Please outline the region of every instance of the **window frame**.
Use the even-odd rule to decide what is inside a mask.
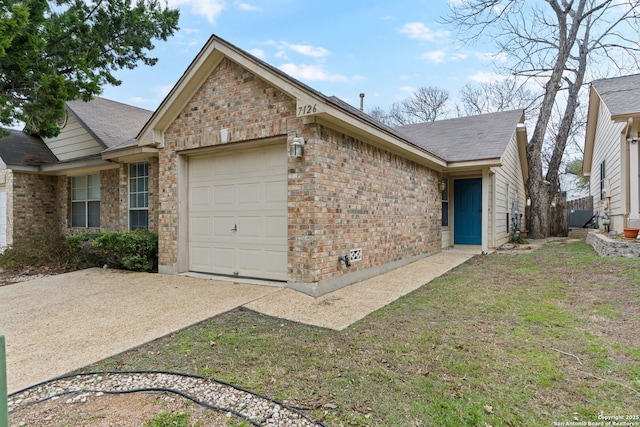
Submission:
[[[128,228],[131,230],[149,230],[149,162],[145,161],[143,162],[130,163],[128,166]],[[139,175],[141,166],[145,174]],[[145,213],[142,216],[144,224],[141,224],[141,214]],[[134,214],[137,218],[134,222]]]
[[[601,201],[605,200],[606,196],[605,191],[606,168],[606,167],[604,159],[600,164],[600,199]]]
[[[445,189],[441,191],[441,227],[449,227],[449,178],[446,177],[442,177],[442,182],[445,182]],[[446,210],[445,208],[446,205]]]
[[[94,174],[80,175],[71,177],[70,188],[70,222],[72,228],[100,228],[101,224],[101,177],[99,172]],[[83,211],[80,216],[75,210],[76,206],[84,206]],[[92,178],[96,179],[92,183]],[[97,216],[96,213],[96,206],[97,208]]]

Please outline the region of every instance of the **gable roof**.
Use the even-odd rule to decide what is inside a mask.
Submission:
[[[366,137],[368,141],[403,156],[438,169],[443,169],[447,165],[444,160],[425,149],[404,138],[397,132],[334,97],[328,97],[295,79],[277,68],[216,36],[212,35],[156,111],[137,136],[140,146],[156,146],[161,147],[164,143],[164,132],[187,104],[196,92],[224,58],[229,59],[290,96],[297,101],[298,106],[312,104],[317,105],[317,113],[304,116],[304,121],[324,123],[338,127],[343,132],[362,137]]]
[[[590,88],[585,137],[585,141],[582,172],[585,177],[591,175],[594,148],[601,102],[605,105],[611,115],[610,120],[617,122],[626,122],[631,118],[640,118],[640,74],[629,75],[593,81]],[[625,132],[630,130],[628,125]]]
[[[89,101],[75,100],[67,103],[67,109],[97,141],[107,149],[113,149],[137,144],[135,137],[152,115],[152,111],[110,100],[100,97],[96,97]]]
[[[450,162],[455,162],[501,158],[513,136],[518,124],[524,123],[524,110],[515,110],[471,116],[397,127],[395,129],[408,139]]]
[[[0,159],[4,162],[7,167],[14,169],[36,167],[45,164],[52,164],[58,161],[54,154],[50,150],[40,137],[29,135],[20,130],[8,129],[3,129],[10,133],[10,137],[0,138]]]
[[[597,93],[601,100],[604,102],[611,113],[613,119],[615,120],[617,116],[622,116],[636,114],[640,113],[640,74],[612,78],[599,80],[592,82],[592,87]]]

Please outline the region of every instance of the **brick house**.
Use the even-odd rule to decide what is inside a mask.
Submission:
[[[159,234],[159,273],[197,272],[276,281],[303,292],[316,296],[415,261],[453,245],[469,245],[485,251],[508,240],[509,214],[517,216],[517,205],[524,207],[526,164],[523,160],[525,136],[522,110],[392,129],[336,98],[325,96],[227,42],[213,35],[156,111],[152,113],[99,98],[86,104],[69,103],[70,121],[58,138],[44,141],[59,161],[40,166],[35,176],[44,176],[50,183],[53,205],[50,227],[66,234],[93,227],[103,230],[147,228]],[[62,159],[61,140],[73,137],[74,119],[95,142],[84,157]],[[82,114],[101,105],[106,112]]]

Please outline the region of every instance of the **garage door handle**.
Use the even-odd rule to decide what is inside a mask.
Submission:
[[[231,229],[231,231],[237,232],[237,224],[234,224],[234,228]]]

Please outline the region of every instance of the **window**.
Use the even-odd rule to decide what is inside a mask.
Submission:
[[[71,223],[72,227],[81,227],[85,228],[90,227],[95,228],[100,227],[100,174],[92,174],[94,175],[79,176],[71,178]]]
[[[448,198],[449,188],[449,182],[448,178],[442,178],[442,182],[446,183],[441,195],[442,201],[442,227],[448,227],[449,211],[449,202]]]
[[[148,189],[149,179],[149,166],[147,162],[129,164],[129,226],[131,230],[144,229],[148,229],[148,199],[149,193]]]
[[[600,200],[604,200],[606,196],[605,191],[605,162],[603,161],[600,165]]]

